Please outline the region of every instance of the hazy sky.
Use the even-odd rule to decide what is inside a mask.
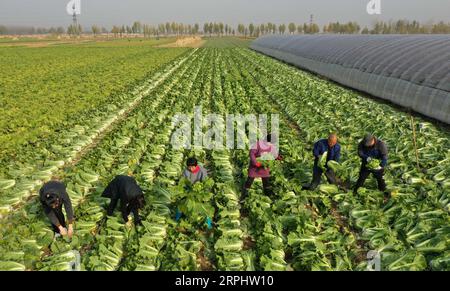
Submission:
[[[81,0],[81,13],[79,17],[80,23],[87,27],[93,24],[109,27],[115,24],[129,24],[136,20],[150,24],[155,24],[167,21],[174,21],[188,23],[215,21],[233,24],[242,23],[290,22],[303,23],[309,21],[309,15],[314,14],[316,22],[321,25],[333,21],[357,21],[363,25],[371,24],[376,20],[405,19],[415,19],[423,22],[443,20],[450,23],[450,0],[381,0],[383,14],[374,16],[368,15],[366,11],[366,6],[369,0]],[[71,23],[71,17],[66,14],[66,5],[70,0],[0,0],[0,24],[9,25],[38,26],[65,26]]]

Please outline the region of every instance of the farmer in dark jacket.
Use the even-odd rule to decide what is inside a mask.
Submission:
[[[272,142],[273,137],[270,133],[265,140],[261,140],[257,142],[255,146],[252,147],[249,153],[250,160],[249,162],[248,177],[243,190],[243,196],[241,199],[241,201],[246,197],[251,186],[256,178],[261,178],[262,180],[264,192],[267,195],[272,195],[273,193],[271,186],[270,177],[270,170],[268,167],[264,167],[258,160],[261,156],[268,153],[272,154],[273,158],[277,160],[281,160],[281,156],[280,156],[276,147]]]
[[[110,204],[107,210],[107,215],[109,216],[113,215],[113,213],[119,201],[121,202],[120,207],[123,219],[127,224],[129,214],[133,213],[136,226],[141,223],[141,219],[139,215],[139,209],[143,208],[145,204],[145,201],[143,193],[141,189],[137,183],[134,178],[128,176],[120,175],[114,178],[103,192],[102,197],[110,198],[111,200]]]
[[[51,181],[44,184],[39,193],[40,197],[40,201],[44,209],[44,213],[46,214],[50,221],[52,225],[54,232],[58,235],[66,236],[67,235],[70,239],[73,235],[73,230],[74,214],[70,198],[63,183],[56,181]],[[62,209],[63,205],[65,210],[68,217],[68,229],[66,222]]]
[[[313,178],[311,184],[303,187],[304,190],[314,190],[319,185],[321,181],[321,177],[324,171],[319,166],[319,162],[323,154],[327,151],[327,162],[331,160],[339,162],[341,153],[341,148],[338,142],[338,138],[336,134],[332,134],[326,139],[322,139],[318,141],[314,144],[313,153],[314,157]],[[340,184],[340,182],[336,175],[334,171],[326,165],[325,175],[327,179],[330,184]]]
[[[387,166],[388,154],[388,150],[386,144],[372,135],[368,134],[364,138],[360,143],[358,147],[358,154],[362,161],[361,170],[360,168],[359,178],[354,189],[354,193],[356,194],[358,189],[363,186],[365,181],[370,174],[373,174],[377,181],[379,190],[385,193],[385,199],[387,199],[389,195],[386,191],[386,184],[384,179],[385,167]],[[372,170],[367,168],[367,164],[373,159],[380,160],[380,164],[378,169]]]
[[[207,177],[207,172],[205,168],[199,165],[197,159],[192,157],[193,158],[188,158],[187,162],[186,163],[187,167],[184,172],[183,174],[186,179],[187,179],[193,184],[197,182],[200,182],[204,181]]]

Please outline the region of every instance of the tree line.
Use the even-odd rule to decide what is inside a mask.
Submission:
[[[57,27],[52,27],[48,28],[42,27],[10,26],[0,25],[0,35],[9,34],[23,35],[28,34],[63,34],[67,31],[66,30],[65,28],[61,26]]]
[[[287,24],[282,23],[278,24],[269,22],[261,24],[239,24],[235,26],[219,22],[207,22],[202,25],[198,24],[188,24],[173,22],[168,22],[155,25],[144,24],[138,21],[130,25],[113,26],[111,29],[94,25],[88,29],[84,30],[80,24],[68,26],[66,30],[62,27],[41,28],[27,27],[12,27],[0,26],[0,34],[52,34],[59,35],[67,33],[72,36],[76,36],[85,33],[90,33],[96,36],[102,34],[113,34],[114,37],[123,37],[133,35],[142,35],[145,37],[192,35],[202,34],[208,36],[226,36],[231,35],[235,36],[256,37],[269,34],[315,34],[319,33],[332,34],[450,34],[450,23],[441,22],[435,23],[423,24],[417,21],[398,20],[386,22],[382,21],[375,22],[371,27],[367,27],[362,28],[357,22],[349,22],[345,23],[335,22],[331,22],[321,28],[315,23],[311,23],[297,24],[292,22]]]
[[[442,21],[434,24],[422,24],[417,21],[397,20],[399,21],[391,21],[387,22],[379,21],[374,24],[372,28],[365,27],[361,32],[363,34],[450,34],[450,23],[446,23]]]
[[[181,35],[193,35],[202,34],[208,36],[237,36],[256,37],[267,34],[304,33],[319,33],[321,28],[316,24],[310,24],[298,25],[291,23],[288,25],[271,23],[256,25],[252,23],[248,25],[240,24],[235,27],[231,25],[219,22],[212,22],[204,23],[201,31],[198,23],[192,25],[190,24],[187,25],[182,23],[169,22],[155,26],[142,24],[139,21],[130,26],[113,26],[111,33],[118,37],[121,37],[132,34],[142,34],[145,36],[158,36]],[[99,31],[98,27],[93,26],[92,29],[93,34]]]

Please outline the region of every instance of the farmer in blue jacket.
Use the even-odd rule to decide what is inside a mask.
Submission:
[[[314,144],[313,152],[314,158],[313,177],[312,182],[308,185],[303,186],[303,190],[313,190],[317,188],[321,181],[321,177],[324,171],[319,166],[319,162],[323,154],[327,153],[327,162],[331,160],[339,162],[341,153],[340,152],[341,148],[338,142],[338,138],[336,134],[330,134],[328,139],[322,139],[318,141]],[[335,173],[332,169],[326,166],[325,175],[327,179],[330,184],[341,184]]]
[[[364,183],[371,173],[376,179],[378,184],[378,189],[385,193],[385,202],[390,195],[386,190],[386,184],[384,179],[385,169],[387,165],[388,155],[388,150],[386,144],[372,135],[368,133],[360,143],[358,147],[358,154],[362,161],[361,170],[360,168],[359,178],[354,189],[354,193],[356,194],[358,189],[364,185]],[[381,160],[378,169],[368,169],[367,164],[373,159]]]

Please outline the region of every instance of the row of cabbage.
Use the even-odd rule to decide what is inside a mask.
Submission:
[[[141,102],[142,98],[164,81],[186,60],[188,56],[182,56],[173,61],[168,65],[158,70],[141,84],[126,93],[114,95],[103,108],[87,112],[79,117],[79,123],[62,131],[57,135],[47,140],[41,146],[35,146],[27,153],[23,153],[17,158],[12,159],[9,164],[4,164],[4,169],[8,170],[7,176],[0,177],[0,215],[4,216],[15,209],[19,208],[30,196],[35,195],[42,183],[51,179],[57,172],[65,167],[69,167],[78,160],[81,154],[85,151],[112,126],[125,117],[128,112]]]
[[[387,142],[390,152],[388,172],[386,178],[389,188],[392,192],[392,200],[386,205],[382,205],[382,196],[376,189],[375,181],[370,181],[356,196],[334,189],[324,188],[325,197],[320,195],[325,202],[331,198],[336,204],[336,208],[349,227],[357,232],[357,239],[365,242],[364,246],[366,253],[371,250],[381,253],[382,267],[387,270],[399,270],[448,269],[449,255],[448,251],[450,240],[449,218],[450,203],[449,196],[450,152],[448,148],[449,134],[447,129],[395,109],[390,106],[359,96],[355,93],[267,58],[246,50],[240,50],[241,59],[250,74],[258,73],[256,80],[266,93],[301,130],[305,150],[301,155],[310,157],[310,161],[304,161],[310,165],[312,158],[308,151],[315,140],[326,137],[328,133],[336,131],[340,134],[343,151],[342,176],[353,184],[357,180],[360,162],[356,152],[357,142],[365,132],[371,132]],[[307,182],[308,166],[298,170],[299,182]],[[417,158],[413,138],[412,125],[416,130]],[[358,267],[363,268],[366,261],[359,258],[362,263]]]
[[[121,257],[122,242],[127,234],[120,226],[116,218],[108,219],[105,224],[104,204],[108,201],[100,197],[101,191],[116,174],[131,174],[140,162],[140,158],[152,144],[152,139],[159,137],[157,133],[160,127],[171,121],[167,114],[177,100],[170,93],[175,86],[180,86],[179,82],[187,73],[195,57],[178,68],[163,82],[145,96],[142,101],[127,117],[118,127],[102,139],[100,143],[74,166],[61,171],[58,175],[66,184],[75,209],[76,217],[75,231],[77,235],[69,244],[59,241],[53,241],[51,230],[43,223],[47,220],[43,217],[38,200],[32,199],[24,208],[1,221],[2,225],[2,261],[9,261],[13,259],[22,263],[26,269],[68,268],[67,264],[60,262],[60,255],[67,251],[78,250],[82,255],[84,269],[111,269],[114,261]],[[23,247],[23,237],[33,238],[33,254],[27,250],[23,252],[22,257],[10,257]],[[108,244],[104,241],[108,237],[113,239],[116,252],[114,257],[110,252],[106,252]],[[100,259],[85,259],[98,254]],[[18,229],[13,226],[19,223],[23,229]],[[164,140],[163,146],[168,142]]]

